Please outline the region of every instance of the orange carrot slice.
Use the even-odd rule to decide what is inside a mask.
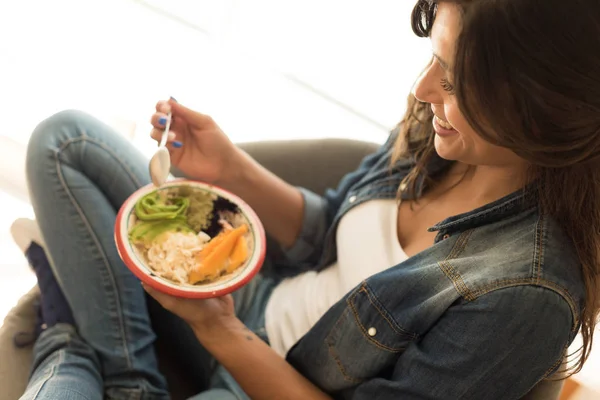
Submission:
[[[227,233],[228,232],[222,231],[216,236],[211,239],[204,247],[199,253],[196,253],[196,259],[199,263],[209,255],[224,239]]]
[[[248,257],[248,253],[249,253],[247,241],[245,237],[242,236],[238,238],[231,254],[229,257],[229,264],[227,268],[227,273],[231,273],[241,266],[245,262]]]
[[[208,256],[225,238],[229,234],[235,230],[234,228],[229,230],[224,230],[211,239],[198,254],[198,261],[200,261]],[[247,225],[246,228],[247,230]]]
[[[217,277],[222,271],[228,267],[228,259],[234,248],[238,239],[248,232],[248,226],[245,224],[237,228],[228,232],[224,232],[224,236],[220,238],[218,243],[212,248],[208,254],[202,255],[202,261],[197,267],[191,270],[188,276],[189,283],[194,284],[205,279]],[[203,249],[201,253],[205,250]]]

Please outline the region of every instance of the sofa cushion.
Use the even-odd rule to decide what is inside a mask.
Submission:
[[[13,337],[16,332],[25,331],[23,332],[33,331],[36,318],[36,312],[34,304],[39,295],[39,291],[36,285],[35,287],[19,300],[18,304],[8,313],[0,330],[0,372],[0,400],[14,400],[19,398],[23,393],[26,387],[32,362],[32,346],[28,346],[24,348],[18,348],[13,345]]]

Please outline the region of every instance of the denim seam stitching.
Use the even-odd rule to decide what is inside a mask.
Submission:
[[[572,311],[574,320],[573,329],[576,330],[579,322],[579,315],[575,306],[575,302],[567,289],[564,288],[551,281],[540,279],[539,281],[532,278],[516,278],[514,279],[505,279],[495,282],[494,285],[487,285],[472,293],[477,298],[493,291],[511,287],[532,285],[548,289],[553,291],[565,299]]]
[[[99,146],[106,151],[123,167],[123,164],[117,156],[101,143],[92,140],[82,132],[82,137],[70,139],[64,142],[55,154],[56,169],[61,184],[68,196],[70,200],[89,232],[99,251],[104,262],[113,287],[116,287],[116,282],[110,268],[107,256],[89,222],[65,181],[61,166],[60,154],[71,144],[80,141],[88,141]],[[120,298],[116,293],[117,318],[119,323],[119,327],[123,338],[122,342],[125,358],[127,362],[128,368],[132,368],[132,362],[129,354],[124,323],[122,316],[122,306]],[[137,180],[130,175],[130,177],[137,185]],[[129,174],[130,172],[128,168],[124,168]]]
[[[488,209],[480,211],[478,213],[462,217],[462,218],[446,223],[441,223],[437,224],[432,227],[438,230],[448,228],[459,224],[463,224],[467,222],[485,215],[493,213],[504,208],[507,208],[517,201],[523,200],[523,195],[519,195],[519,196],[513,199],[509,200],[504,203],[500,204]],[[528,210],[533,208],[533,206],[529,206],[531,207],[524,208],[523,211]]]
[[[354,298],[362,289],[356,292],[348,299],[348,303],[350,307],[355,319],[358,326],[365,339],[366,339],[377,347],[381,349],[392,353],[396,353],[400,352],[405,349],[405,347],[399,348],[393,348],[385,345],[377,341],[372,337],[368,335],[367,330],[364,326],[360,320],[359,314],[356,309],[352,303],[350,303],[351,298]]]
[[[377,310],[380,315],[387,321],[395,332],[400,335],[410,336],[412,341],[420,336],[419,335],[404,329],[397,323],[377,298],[368,288],[368,285],[365,281],[361,287],[360,292],[364,292],[366,294],[369,301]]]
[[[101,142],[87,135],[83,129],[80,133],[81,133],[81,137],[68,139],[60,146],[57,151],[57,155],[62,152],[70,145],[79,141],[88,142],[97,146],[108,153],[127,173],[128,176],[138,188],[144,185],[139,181],[137,179],[127,164],[123,162],[121,158],[108,146]]]
[[[438,263],[443,272],[453,283],[457,291],[468,301],[474,301],[479,297],[494,290],[516,286],[535,285],[549,289],[555,292],[565,299],[571,309],[573,316],[573,331],[576,331],[579,323],[579,314],[576,307],[576,303],[567,289],[553,282],[543,279],[539,276],[531,278],[505,279],[497,281],[492,285],[488,285],[474,291],[470,290],[463,281],[461,276],[451,265],[449,261],[463,251],[470,236],[473,230],[462,233],[454,247],[444,261]],[[542,236],[544,231],[543,219],[540,224],[540,228],[535,232],[540,231]],[[540,241],[540,254],[543,248],[541,238]],[[541,254],[538,257],[541,270]]]
[[[344,318],[348,310],[346,309],[340,316],[336,322],[336,323],[328,335],[325,340],[326,346],[327,344],[329,354],[334,360],[339,370],[342,374],[344,380],[354,383],[360,383],[364,381],[364,380],[359,379],[351,377],[346,371],[346,370],[338,356],[333,342],[332,344],[330,340],[329,341],[332,331],[337,331],[339,326]]]
[[[64,353],[59,351],[59,359],[57,363],[52,366],[49,372],[43,379],[38,389],[33,397],[33,399],[37,399],[41,391],[49,380],[54,376],[57,368],[63,361],[64,363]]]
[[[550,368],[548,368],[544,374],[542,378],[542,379],[546,379],[558,366],[564,362],[564,356],[560,356]],[[568,343],[567,345],[565,345],[562,353],[560,354],[565,354],[569,347]]]
[[[534,276],[536,280],[536,284],[541,281],[541,277],[542,261],[544,253],[543,239],[545,234],[544,228],[545,222],[544,218],[541,214],[536,224],[535,241],[536,241],[534,247],[535,251],[534,264]]]
[[[468,301],[472,301],[476,298],[467,286],[459,273],[454,269],[449,261],[459,255],[464,249],[473,230],[469,230],[461,234],[457,240],[457,241],[445,260],[438,262],[438,264],[443,273],[450,279],[458,293]]]

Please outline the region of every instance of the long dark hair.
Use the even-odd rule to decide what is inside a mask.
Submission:
[[[600,2],[596,0],[418,0],[412,14],[412,29],[419,37],[428,37],[435,18],[438,1],[445,1],[458,4],[461,10],[461,32],[457,40],[452,82],[462,114],[479,135],[490,143],[510,149],[530,163],[530,181],[535,180],[540,211],[556,220],[572,241],[580,261],[586,290],[586,297],[580,320],[583,343],[572,366],[568,370],[571,374],[579,372],[589,355],[599,311],[600,281]],[[405,181],[407,189],[415,198],[418,178],[427,175],[427,165],[435,156],[431,108],[411,95],[394,152],[393,162],[407,155],[415,159],[416,165]]]

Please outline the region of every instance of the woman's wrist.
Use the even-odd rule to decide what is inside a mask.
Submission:
[[[243,322],[233,315],[229,317],[222,317],[211,319],[208,321],[191,323],[190,325],[195,335],[199,341],[204,342],[208,341],[212,342],[226,337],[233,332],[248,329]]]
[[[216,183],[217,185],[233,192],[238,192],[240,188],[244,187],[245,183],[248,179],[248,176],[252,174],[252,171],[256,169],[257,163],[245,152],[236,146],[233,151],[231,156],[220,179]]]

